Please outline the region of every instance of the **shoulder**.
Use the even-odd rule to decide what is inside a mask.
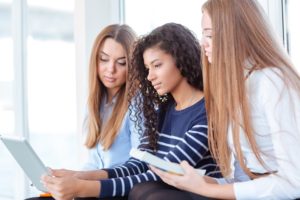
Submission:
[[[192,123],[191,122],[192,127],[191,128],[196,126],[196,127],[200,125],[207,125],[207,114],[205,104],[205,100],[203,97],[201,100],[194,105],[192,106],[192,110],[189,115],[188,117]]]
[[[255,70],[249,77],[247,81],[247,84],[250,95],[252,95],[256,96],[261,99],[261,98],[268,97],[272,95],[280,94],[287,85],[286,84],[282,73],[278,68],[274,67],[270,67],[259,70]]]
[[[249,76],[249,80],[248,81],[250,84],[251,85],[259,86],[260,87],[264,86],[280,88],[284,85],[285,85],[284,78],[282,73],[279,68],[273,67],[268,67],[260,70],[256,70]]]

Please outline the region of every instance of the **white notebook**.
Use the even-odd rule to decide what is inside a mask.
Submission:
[[[48,170],[37,155],[31,146],[26,139],[22,138],[15,138],[11,137],[3,136],[0,135],[1,140],[15,159],[19,165],[23,170],[28,177],[32,182],[33,185],[39,190],[45,192],[47,192],[46,188],[43,185],[40,181],[40,177],[44,174],[48,174]]]
[[[141,151],[137,149],[131,149],[130,154],[130,156],[145,162],[167,172],[172,173],[179,175],[183,175],[184,173],[183,169],[182,168],[179,164],[170,162],[167,161],[151,154],[151,153],[145,151]],[[198,173],[198,174],[203,176],[205,174],[206,170],[200,169],[196,169]]]

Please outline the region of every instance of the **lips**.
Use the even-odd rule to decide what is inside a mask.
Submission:
[[[112,77],[106,76],[104,76],[105,80],[109,82],[113,82],[117,79]]]
[[[154,83],[156,84],[152,84],[155,90],[157,90],[161,87],[161,83]]]

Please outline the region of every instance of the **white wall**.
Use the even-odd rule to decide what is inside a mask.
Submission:
[[[282,40],[283,44],[285,44],[284,27],[283,11],[282,7],[283,5],[283,1],[281,0],[258,0],[264,9],[269,18],[271,22],[271,25],[274,30],[279,38]]]

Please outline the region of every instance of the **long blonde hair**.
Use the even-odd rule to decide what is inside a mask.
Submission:
[[[248,169],[244,161],[240,140],[240,128],[243,128],[246,137],[256,157],[262,166],[268,169],[262,158],[254,136],[246,87],[245,86],[245,61],[248,60],[253,64],[250,71],[271,67],[277,68],[280,72],[278,74],[287,85],[300,91],[300,80],[299,75],[295,72],[289,59],[283,48],[274,36],[260,5],[254,0],[209,0],[202,6],[202,11],[206,11],[210,17],[212,22],[212,63],[210,64],[205,56],[203,57],[204,87],[208,117],[208,128],[210,150],[218,163],[224,176],[230,175],[230,152],[228,142],[228,128],[232,126],[233,141],[238,161],[243,169],[251,178],[258,177]]]
[[[89,74],[89,84],[88,107],[87,125],[88,133],[85,144],[89,148],[94,148],[99,141],[105,150],[109,149],[116,138],[117,134],[121,127],[125,114],[128,109],[127,88],[126,83],[122,86],[118,92],[117,99],[111,115],[106,124],[102,124],[102,121],[100,113],[100,109],[103,98],[106,92],[106,88],[101,81],[98,76],[99,51],[102,45],[107,38],[112,38],[117,42],[121,44],[125,51],[127,60],[126,59],[127,69],[130,64],[131,55],[136,36],[133,30],[127,25],[122,25],[114,24],[108,26],[101,31],[96,38],[93,47],[90,59]]]

